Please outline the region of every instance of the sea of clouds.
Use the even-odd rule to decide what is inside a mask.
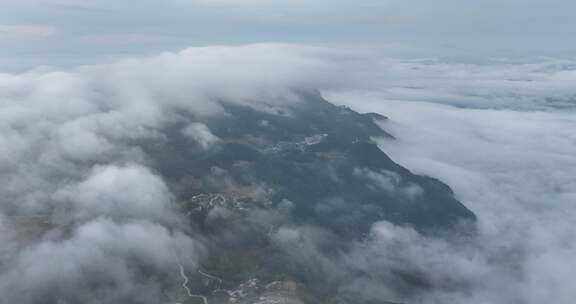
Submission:
[[[466,289],[427,293],[421,303],[569,303],[576,295],[571,282],[572,275],[576,269],[571,260],[576,253],[576,229],[572,226],[576,215],[576,134],[575,91],[576,68],[572,62],[559,61],[525,64],[500,63],[476,65],[426,61],[399,61],[385,60],[378,86],[370,90],[327,94],[328,99],[340,104],[346,104],[361,112],[371,111],[385,114],[391,119],[382,126],[398,140],[379,140],[380,146],[396,161],[417,173],[437,177],[451,186],[460,200],[478,216],[480,238],[463,246],[438,247],[437,242],[407,242],[406,247],[410,261],[427,269],[440,280],[450,279],[470,284]]]
[[[314,228],[285,225],[270,235],[274,242],[289,249],[297,243],[301,250],[288,255],[295,263],[314,264],[329,280],[349,279],[348,290],[367,299],[383,299],[422,303],[570,303],[576,296],[570,276],[576,272],[576,230],[572,224],[576,216],[576,114],[576,62],[551,60],[527,64],[494,63],[467,64],[425,60],[394,60],[369,52],[351,52],[295,45],[261,44],[234,47],[220,46],[187,49],[180,52],[125,60],[112,64],[80,67],[69,70],[41,68],[18,74],[0,74],[0,236],[0,292],[3,303],[152,303],[162,297],[162,290],[181,265],[193,270],[205,254],[205,240],[187,225],[165,180],[150,168],[148,155],[136,143],[162,138],[164,127],[182,119],[181,112],[193,117],[226,115],[217,101],[226,100],[270,111],[299,101],[293,90],[320,89],[327,99],[362,112],[377,112],[391,118],[381,126],[396,137],[394,141],[377,139],[383,150],[398,162],[417,173],[433,176],[451,185],[457,197],[478,216],[479,237],[457,241],[423,237],[411,229],[383,222],[375,224],[370,237],[337,258],[322,256],[323,232]],[[433,287],[410,295],[400,294],[384,285],[391,282],[390,269],[407,269],[422,274]],[[202,148],[218,143],[218,139],[203,125],[193,121],[181,132]],[[47,217],[58,226],[39,239],[23,233],[21,226],[37,226],[34,216]],[[350,272],[372,272],[369,278],[348,277]]]

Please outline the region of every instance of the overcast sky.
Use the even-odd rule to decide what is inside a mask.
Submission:
[[[485,0],[481,1],[457,0],[260,0],[0,0],[0,67],[5,70],[40,65],[68,65],[109,61],[115,58],[136,54],[154,54],[164,50],[174,51],[189,46],[220,44],[240,44],[260,42],[282,42],[378,49],[392,56],[417,57],[439,57],[457,59],[500,58],[571,57],[576,48],[576,43],[572,37],[576,36],[576,2],[569,0]]]

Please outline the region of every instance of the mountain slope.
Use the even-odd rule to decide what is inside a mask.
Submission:
[[[350,276],[370,276],[365,274],[343,272],[336,275],[328,274],[330,266],[319,266],[328,261],[336,261],[368,237],[373,224],[382,221],[413,228],[424,235],[440,235],[447,231],[470,233],[470,226],[460,224],[475,221],[475,215],[458,201],[449,187],[436,179],[414,174],[393,161],[371,140],[375,137],[393,138],[374,122],[387,118],[377,114],[359,114],[349,109],[333,105],[314,92],[299,93],[299,102],[283,108],[260,109],[221,101],[227,115],[212,117],[192,117],[183,115],[180,123],[169,126],[161,141],[143,145],[153,167],[168,181],[191,225],[207,240],[209,255],[202,266],[204,270],[222,279],[224,290],[234,290],[255,279],[261,280],[263,285],[250,291],[256,297],[269,293],[264,283],[282,282],[299,286],[301,301],[308,303],[328,302],[335,303],[348,299],[363,303],[356,295],[340,292],[338,286],[345,285]],[[415,288],[428,288],[426,280],[418,274],[399,269],[391,271],[395,289],[406,293]],[[290,227],[311,231],[311,239],[299,230],[296,243],[303,248],[285,248],[285,240],[292,238]],[[198,283],[192,287],[197,293],[209,296],[217,290],[209,284]],[[318,261],[302,261],[299,251],[305,252],[310,245]],[[184,130],[191,127],[205,135],[190,140]],[[227,301],[221,292],[212,301]],[[203,282],[202,275],[197,275],[196,282]],[[247,298],[237,303],[253,303]]]

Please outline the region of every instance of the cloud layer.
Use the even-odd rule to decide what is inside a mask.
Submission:
[[[165,287],[172,286],[180,265],[194,270],[206,251],[234,238],[250,239],[254,230],[265,234],[282,254],[277,258],[296,270],[304,269],[318,284],[328,282],[348,287],[340,291],[346,296],[355,295],[359,299],[384,299],[422,303],[569,303],[576,296],[570,282],[576,238],[571,222],[576,214],[573,204],[576,188],[572,176],[576,169],[574,128],[575,64],[567,61],[530,64],[454,64],[443,62],[392,60],[362,53],[350,54],[330,49],[290,45],[265,44],[236,47],[220,46],[188,49],[152,57],[135,58],[109,65],[87,66],[64,71],[39,68],[23,74],[0,74],[0,241],[7,245],[0,249],[0,293],[12,302],[28,303],[68,301],[87,303],[156,303]],[[215,208],[208,217],[216,227],[223,221],[231,226],[217,240],[207,240],[185,224],[169,185],[150,165],[150,157],[142,147],[166,137],[165,128],[176,124],[189,145],[208,150],[220,140],[196,119],[226,115],[218,101],[224,100],[275,113],[299,102],[294,89],[320,89],[333,101],[364,111],[375,111],[391,117],[384,125],[398,140],[381,142],[382,148],[410,169],[442,179],[454,188],[456,195],[479,216],[479,235],[475,238],[435,238],[422,236],[412,229],[381,222],[374,225],[368,238],[347,245],[344,251],[328,250],[339,238],[320,228],[297,224],[285,213],[290,201],[273,212],[257,210],[240,222],[222,208]],[[360,169],[356,173],[375,186],[397,190],[400,184],[393,174]],[[213,184],[258,196],[266,196],[265,186],[241,187],[230,183],[223,172],[213,171]],[[402,292],[409,287],[395,279],[399,273],[421,285],[417,292]],[[402,184],[401,191],[408,198],[420,195],[417,187]]]
[[[570,261],[576,250],[576,231],[571,223],[576,214],[573,202],[576,197],[576,185],[572,176],[576,169],[576,139],[572,131],[576,126],[574,90],[569,84],[574,77],[574,66],[570,62],[517,65],[512,64],[472,65],[412,62],[397,63],[387,62],[386,78],[379,78],[381,86],[368,91],[332,95],[332,99],[361,111],[374,111],[386,114],[391,120],[382,125],[399,140],[381,142],[382,148],[403,165],[419,173],[436,177],[448,183],[461,201],[474,211],[479,219],[479,240],[453,244],[418,238],[405,231],[397,231],[375,226],[375,232],[389,240],[397,239],[402,245],[402,259],[438,280],[438,284],[453,282],[463,284],[460,290],[439,289],[423,295],[417,303],[540,303],[544,302],[569,303],[576,295],[570,285],[572,274],[575,270]],[[389,246],[384,243],[378,250],[386,251]]]
[[[0,74],[0,197],[0,237],[4,244],[0,256],[0,293],[5,301],[28,303],[157,303],[166,297],[164,291],[179,285],[178,269],[195,270],[209,242],[195,232],[186,221],[172,192],[173,187],[151,168],[151,157],[145,149],[166,137],[166,128],[183,125],[179,132],[186,140],[180,145],[208,149],[219,141],[198,119],[226,115],[220,104],[223,100],[272,112],[299,103],[295,90],[331,86],[339,82],[329,77],[342,69],[333,62],[349,57],[334,50],[297,46],[265,44],[236,47],[219,46],[191,49],[144,58],[135,58],[109,65],[87,66],[65,71],[40,68],[23,74]],[[226,188],[226,178],[214,176],[214,186]],[[258,193],[258,189],[244,192]]]

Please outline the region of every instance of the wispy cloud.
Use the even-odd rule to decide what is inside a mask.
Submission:
[[[58,30],[55,26],[47,25],[14,25],[0,24],[0,41],[7,40],[39,40],[48,38],[57,34]]]

